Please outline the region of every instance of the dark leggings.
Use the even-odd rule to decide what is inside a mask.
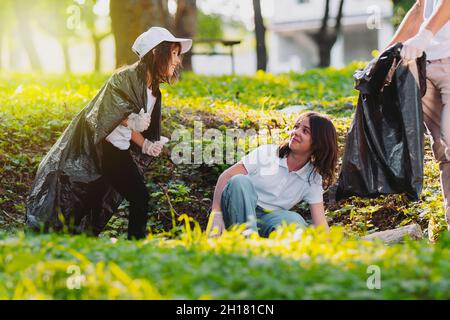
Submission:
[[[146,235],[146,228],[148,217],[148,204],[149,198],[147,189],[144,180],[132,158],[129,150],[120,150],[107,141],[103,140],[103,155],[102,160],[103,174],[106,179],[113,187],[119,193],[130,203],[130,208],[128,228],[128,239],[143,239]]]

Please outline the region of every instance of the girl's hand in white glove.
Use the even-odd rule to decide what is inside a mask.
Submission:
[[[135,114],[135,113],[129,115],[127,122],[127,127],[134,131],[141,132],[147,130],[150,124],[151,118],[151,114],[147,113],[144,112],[144,109],[141,109],[139,114]]]
[[[162,143],[158,141],[156,142],[152,142],[146,139],[145,139],[143,144],[142,147],[142,153],[155,157],[159,156],[163,148],[163,144]]]

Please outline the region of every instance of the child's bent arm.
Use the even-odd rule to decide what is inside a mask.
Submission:
[[[221,201],[222,193],[226,185],[231,178],[236,175],[239,174],[247,175],[248,173],[245,167],[242,162],[238,162],[231,167],[224,171],[219,177],[215,188],[212,207],[212,210],[216,212],[221,212]]]
[[[131,136],[131,141],[141,148],[142,148],[143,144],[145,139],[142,134],[138,132],[133,130]]]
[[[316,204],[310,204],[310,208],[313,222],[314,226],[317,227],[321,225],[328,231],[329,227],[325,216],[325,212],[323,203],[318,203]]]

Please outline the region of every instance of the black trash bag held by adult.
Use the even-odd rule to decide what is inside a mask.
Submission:
[[[142,66],[137,63],[114,74],[93,98],[73,120],[40,163],[31,191],[27,200],[26,217],[27,226],[34,230],[46,232],[50,230],[58,231],[65,230],[72,233],[89,232],[97,235],[101,232],[123,199],[102,177],[101,159],[102,151],[102,142],[130,113],[139,113],[140,109],[146,110],[147,100],[146,84],[139,75],[143,72]],[[161,115],[161,95],[159,92],[152,116],[150,127],[143,134],[148,140],[155,141],[160,139]],[[144,155],[136,148],[131,148],[133,158],[144,173],[144,163],[148,165],[150,157]]]
[[[384,194],[395,194],[404,193],[411,199],[418,199],[422,190],[424,153],[423,148],[423,123],[421,98],[426,92],[426,65],[425,54],[420,58],[407,64],[402,61],[399,53],[403,44],[399,43],[384,51],[379,58],[372,60],[365,69],[354,73],[355,87],[360,93],[353,121],[348,134],[339,178],[336,193],[336,201],[350,196],[373,197]]]

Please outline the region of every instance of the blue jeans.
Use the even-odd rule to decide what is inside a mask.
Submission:
[[[308,224],[298,213],[285,210],[277,210],[269,212],[264,212],[257,204],[258,197],[255,189],[248,176],[239,174],[230,179],[223,191],[221,201],[221,206],[226,229],[235,224],[247,224],[248,228],[258,232],[261,237],[268,237],[272,231],[284,223],[289,224],[295,224],[301,228],[305,228]]]

